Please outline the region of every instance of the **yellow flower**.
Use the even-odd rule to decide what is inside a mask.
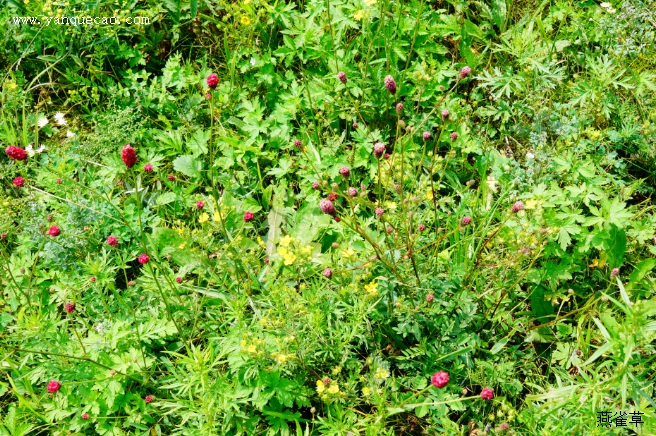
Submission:
[[[199,223],[203,224],[204,223],[208,221],[209,221],[209,214],[208,214],[204,212],[199,217]]]
[[[371,393],[371,389],[369,387],[366,387],[362,388],[362,394],[365,396],[369,396]]]
[[[219,222],[221,221],[221,217],[218,211],[215,211],[213,214],[213,221],[215,222]]]
[[[246,15],[242,15],[240,21],[243,25],[248,26],[251,22],[250,18]]]
[[[535,209],[538,203],[537,200],[533,199],[528,199],[530,200],[527,200],[524,206],[525,209]]]
[[[370,7],[376,4],[377,2],[377,0],[363,0],[364,4],[369,7]]]
[[[378,290],[378,283],[374,281],[371,281],[369,284],[365,285],[364,289],[370,294],[374,295],[377,294]]]
[[[389,377],[389,372],[386,370],[382,368],[378,368],[376,371],[375,375],[374,373],[374,378],[379,379],[384,379]]]
[[[181,250],[185,248],[187,243],[186,242],[181,244],[178,246],[178,250],[179,249]]]
[[[366,12],[363,10],[358,10],[353,16],[353,18],[357,21],[361,21],[364,17],[365,19]]]
[[[293,254],[289,253],[285,256],[283,256],[284,262],[285,265],[288,266],[292,265],[296,259],[297,257]]]
[[[280,240],[280,245],[284,247],[288,247],[294,240],[295,239],[288,235],[287,235]]]
[[[249,353],[256,353],[257,349],[257,347],[253,344],[252,344],[246,348]]]
[[[327,392],[331,394],[335,394],[339,392],[339,388],[337,384],[333,382],[329,388],[328,388]]]
[[[301,252],[306,255],[310,254],[312,251],[312,247],[310,246],[304,246],[301,248]]]
[[[396,210],[397,208],[397,204],[394,202],[386,201],[385,204],[386,209],[392,210]]]
[[[344,259],[345,258],[350,258],[355,257],[356,254],[354,250],[350,247],[346,248],[348,249],[342,251]]]
[[[324,384],[322,380],[317,380],[316,386],[317,384],[317,389],[316,389],[319,394],[324,393],[322,392],[326,389],[325,388]]]
[[[5,88],[9,91],[13,90],[13,89],[17,88],[18,85],[12,81],[6,81],[5,84]]]

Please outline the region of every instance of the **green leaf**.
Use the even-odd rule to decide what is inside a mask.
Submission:
[[[180,172],[192,178],[197,178],[200,176],[202,168],[202,163],[203,162],[191,155],[183,155],[176,158],[173,162],[173,166],[175,170]]]
[[[210,138],[210,132],[201,129],[196,131],[192,137],[187,143],[188,147],[193,153],[196,156],[200,154],[206,154],[208,151],[207,144]]]
[[[629,278],[629,282],[626,286],[626,290],[630,290],[648,274],[656,265],[656,259],[650,258],[651,259],[646,259],[639,263],[631,274]]]
[[[623,263],[624,255],[626,251],[626,234],[624,230],[619,228],[615,225],[611,225],[609,235],[607,255],[607,259],[609,267],[612,268],[620,267]]]
[[[191,0],[190,4],[191,8],[191,18],[194,19],[197,17],[198,9],[198,0]]]

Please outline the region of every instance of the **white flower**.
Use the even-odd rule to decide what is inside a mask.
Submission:
[[[28,145],[25,149],[29,157],[33,157],[35,155],[35,151],[33,150],[33,146],[32,144],[28,144]]]
[[[610,8],[611,6],[611,4],[607,2],[604,2],[600,4],[600,7],[605,8]]]
[[[66,116],[63,113],[59,112],[57,112],[53,117],[55,121],[56,121],[58,125],[67,125],[67,123],[64,117]]]
[[[46,147],[43,145],[42,145],[35,151],[38,153],[43,153],[41,152],[45,151]]]
[[[527,152],[526,157],[528,159],[534,159],[535,157],[536,156],[532,153],[531,152]]]
[[[67,131],[66,135],[68,138],[72,138],[76,136],[75,133],[71,132],[72,131]]]
[[[37,124],[39,128],[42,128],[48,124],[48,120],[46,117],[42,117],[38,119]]]
[[[256,62],[256,60],[253,56],[250,60],[250,64],[253,66],[255,66]]]

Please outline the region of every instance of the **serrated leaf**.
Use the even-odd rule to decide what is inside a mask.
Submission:
[[[175,170],[180,172],[192,178],[196,178],[200,176],[202,169],[202,163],[203,162],[191,155],[183,155],[177,157],[173,162],[173,166]]]

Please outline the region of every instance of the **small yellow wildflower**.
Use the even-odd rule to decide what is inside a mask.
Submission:
[[[396,210],[397,208],[397,204],[394,202],[389,201],[385,202],[385,208],[389,210]]]
[[[389,377],[389,372],[383,368],[378,368],[375,373],[374,376],[374,378],[379,379],[385,379]]]
[[[284,247],[287,247],[294,242],[294,238],[288,235],[287,235],[280,240],[280,245]]]
[[[209,221],[210,217],[208,216],[210,215],[205,212],[199,216],[199,222],[200,224],[204,224],[205,222]]]
[[[257,352],[257,347],[253,344],[252,344],[247,347],[247,351],[250,353],[254,353],[253,354]]]
[[[324,384],[322,380],[317,380],[317,384],[316,382],[317,388],[317,392],[320,394],[324,392],[325,388]]]
[[[366,387],[362,388],[362,394],[365,396],[369,396],[372,392],[370,388],[369,387]]]
[[[358,10],[353,16],[353,17],[356,21],[360,21],[364,19],[362,18],[365,18],[366,12],[363,10]]]
[[[221,217],[218,211],[215,211],[213,214],[213,221],[215,222],[219,222],[221,221]]]
[[[250,25],[251,21],[249,17],[246,15],[242,15],[241,19],[240,20],[241,24],[246,26]]]
[[[183,249],[186,247],[187,243],[186,242],[181,244],[178,247],[178,249],[182,250]]]
[[[304,246],[300,248],[302,249],[301,250],[302,254],[307,255],[311,253],[312,251],[312,247],[310,246]]]
[[[364,286],[365,291],[372,295],[373,295],[377,294],[378,290],[378,283],[374,281],[371,281],[370,283]]]
[[[369,7],[374,6],[377,2],[377,0],[363,0],[364,4]]]
[[[355,257],[356,255],[355,251],[350,247],[346,248],[348,249],[342,251],[342,253],[343,257],[348,259],[351,258]]]
[[[533,199],[528,199],[530,200],[527,200],[524,206],[525,209],[535,209],[538,204],[537,200]]]
[[[329,388],[328,388],[327,392],[331,394],[336,394],[339,392],[339,388],[337,384],[333,382]]]

